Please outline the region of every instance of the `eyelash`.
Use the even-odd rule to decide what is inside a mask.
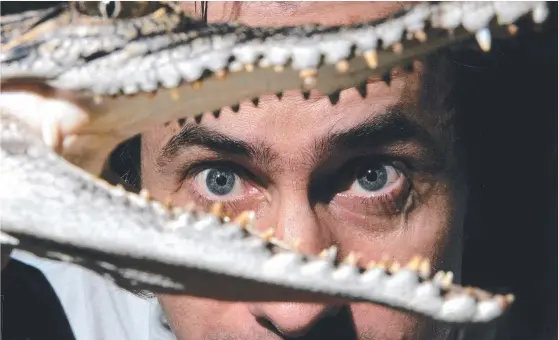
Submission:
[[[409,194],[403,195],[411,189],[411,179],[409,176],[409,167],[403,162],[399,160],[389,160],[383,157],[375,157],[372,162],[370,157],[363,157],[352,161],[344,166],[341,170],[342,173],[349,174],[349,178],[353,186],[358,179],[357,174],[359,168],[375,165],[389,166],[393,167],[398,176],[394,183],[385,185],[388,187],[396,187],[386,192],[387,188],[381,188],[378,192],[385,192],[380,194],[376,194],[366,197],[361,197],[357,195],[348,194],[344,191],[338,189],[332,188],[336,195],[340,195],[354,199],[360,199],[361,204],[369,206],[378,205],[381,210],[391,213],[399,211],[403,202],[405,202]],[[210,160],[186,165],[180,172],[180,180],[181,186],[188,181],[193,180],[204,172],[211,169],[220,168],[229,170],[234,173],[241,182],[241,186],[246,185],[242,182],[247,181],[258,183],[257,178],[249,170],[238,164],[230,161],[216,160]],[[189,184],[189,192],[197,202],[209,206],[216,201],[207,197]],[[222,201],[227,208],[235,209],[238,202],[244,200],[241,198],[238,199],[235,198]],[[398,181],[402,181],[402,183],[395,185]]]

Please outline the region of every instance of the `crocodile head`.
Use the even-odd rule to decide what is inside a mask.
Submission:
[[[298,89],[306,96],[312,89],[328,95],[334,106],[340,90],[354,86],[364,98],[368,78],[381,77],[389,83],[391,71],[410,69],[415,61],[443,48],[453,46],[466,47],[470,41],[484,52],[491,48],[491,38],[512,36],[526,17],[536,24],[543,22],[548,14],[546,4],[541,2],[424,3],[407,6],[389,18],[347,26],[308,25],[278,28],[258,28],[229,23],[208,24],[188,16],[175,3],[161,2],[118,2],[118,7],[108,8],[102,3],[61,4],[60,6],[1,18],[2,37],[0,54],[2,90],[0,98],[7,163],[19,165],[13,156],[32,135],[71,163],[91,173],[99,174],[108,155],[117,144],[159,123],[178,121],[180,125],[193,116],[199,121],[204,113],[211,112],[217,115],[224,106],[237,110],[239,102],[250,99],[257,105],[260,96]],[[116,210],[96,211],[84,204],[73,209],[71,202],[64,206],[77,223],[111,223],[111,212],[127,217],[113,235],[86,228],[72,230],[71,223],[58,225],[50,229],[43,225],[31,229],[28,215],[17,218],[18,201],[0,195],[11,216],[3,217],[9,232],[21,238],[16,241],[4,234],[1,242],[19,244],[25,237],[36,238],[25,246],[36,250],[42,238],[44,248],[56,246],[67,252],[73,252],[60,244],[66,242],[78,249],[103,253],[104,260],[88,266],[98,272],[118,272],[127,288],[139,286],[163,292],[187,292],[204,296],[226,298],[267,298],[284,294],[303,300],[315,292],[362,301],[369,301],[423,314],[443,321],[461,323],[490,321],[503,314],[513,298],[492,295],[480,290],[453,285],[448,274],[438,273],[431,279],[427,262],[415,257],[405,268],[393,270],[383,261],[368,268],[357,268],[352,259],[335,263],[329,251],[319,258],[288,251],[290,247],[248,228],[247,216],[237,220],[222,217],[219,209],[207,215],[171,209],[148,199],[146,194],[138,196],[96,182],[71,168],[63,168],[61,175],[71,174],[75,192],[83,191],[107,205],[114,204]],[[247,283],[268,283],[295,289],[283,291],[279,288],[226,292],[218,286],[222,276],[250,287]],[[53,189],[42,183],[27,185],[34,194],[45,188],[64,196],[64,188],[54,180]],[[394,288],[381,293],[364,291],[364,285],[381,285]],[[222,249],[229,246],[241,251],[237,258],[224,258]],[[53,173],[64,166],[49,153],[47,163]],[[17,175],[11,177],[3,175],[3,185],[23,185]],[[177,283],[192,278],[184,272],[204,279],[188,285]],[[114,264],[127,262],[135,269],[123,272]],[[133,219],[140,206],[148,220]],[[50,252],[44,256],[72,262],[62,255]],[[184,233],[183,238],[163,232],[171,229]],[[30,162],[40,158],[28,153],[23,159]],[[206,235],[215,235],[216,244],[210,244]],[[23,163],[20,177],[28,179],[25,167]],[[399,296],[402,281],[406,299]],[[41,206],[45,218],[49,218],[47,208]],[[210,253],[201,262],[200,255],[205,251]],[[287,268],[296,274],[285,277]],[[18,228],[17,223],[28,223],[27,227]],[[161,246],[145,251],[153,243]],[[337,279],[324,278],[334,272]],[[141,269],[161,276],[146,275]]]
[[[53,111],[41,116],[40,122],[34,117],[25,117],[26,121],[42,134],[45,141],[71,162],[91,172],[99,173],[108,154],[119,142],[136,134],[159,122],[195,116],[200,119],[203,112],[218,113],[221,108],[229,106],[236,110],[240,101],[253,98],[255,106],[260,95],[299,89],[305,93],[313,89],[329,95],[334,104],[341,89],[352,87],[363,89],[367,78],[382,76],[389,80],[391,70],[400,67],[409,68],[417,60],[438,49],[470,41],[474,36],[484,52],[490,49],[492,37],[515,34],[515,22],[528,15],[536,23],[541,23],[547,16],[546,3],[512,3],[418,4],[406,6],[389,18],[346,26],[309,25],[277,28],[257,28],[231,23],[206,24],[183,13],[179,6],[171,2],[119,2],[118,7],[106,9],[104,3],[77,2],[15,16],[1,18],[2,36],[0,58],[3,96],[0,104],[17,114],[40,106],[42,112]]]

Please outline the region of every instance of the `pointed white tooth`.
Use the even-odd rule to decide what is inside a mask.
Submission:
[[[465,294],[461,294],[447,299],[444,301],[441,309],[439,313],[439,316],[441,319],[453,322],[466,322],[471,320],[474,316],[476,312],[477,308],[476,300],[472,296]]]
[[[204,70],[203,63],[199,60],[194,59],[190,60],[182,60],[177,63],[176,66],[182,76],[186,81],[191,82],[198,80],[201,76]]]
[[[361,276],[360,281],[367,286],[367,289],[374,289],[376,293],[382,290],[384,287],[385,282],[388,277],[388,275],[383,268],[372,268],[365,271]]]
[[[333,267],[332,263],[330,261],[323,259],[318,259],[320,260],[315,260],[308,263],[302,266],[301,270],[301,274],[304,276],[318,276],[327,272],[331,271]]]
[[[515,22],[523,15],[527,14],[533,7],[532,7],[535,2],[511,2],[497,1],[493,4],[496,14],[497,12],[497,20],[499,25],[511,24]]]
[[[417,310],[425,313],[429,315],[436,315],[439,313],[443,303],[443,300],[440,294],[440,289],[431,282],[429,281],[425,281],[417,286],[415,290],[415,294],[410,300],[409,305]]]
[[[337,280],[344,281],[348,280],[352,278],[356,278],[359,274],[358,269],[356,266],[349,264],[341,264],[332,274],[333,279]]]
[[[297,253],[289,252],[280,252],[282,253],[275,254],[269,259],[264,263],[263,271],[265,275],[285,275],[294,271],[294,270],[300,263],[302,259],[301,255]]]
[[[225,68],[231,55],[229,51],[223,50],[216,51],[205,53],[200,57],[202,64],[206,68],[213,72],[217,72]]]
[[[255,63],[258,57],[262,53],[262,49],[257,46],[248,44],[239,46],[233,48],[233,53],[235,57],[235,60],[243,64],[251,64]]]
[[[342,33],[342,38],[353,42],[356,46],[357,52],[363,53],[362,52],[376,49],[378,44],[378,36],[374,27],[368,27],[351,30],[347,32]]]
[[[503,311],[498,300],[493,298],[488,300],[482,301],[478,303],[477,309],[476,313],[474,317],[474,321],[481,322],[486,322],[491,320],[501,315]]]
[[[182,214],[177,218],[169,223],[168,224],[165,228],[165,230],[171,231],[175,231],[186,228],[190,228],[193,222],[194,222],[194,218],[191,213],[187,212]]]
[[[334,64],[340,60],[344,60],[348,58],[351,52],[352,43],[350,40],[330,37],[319,43],[319,47],[320,51],[325,57],[325,62],[330,64]]]
[[[429,4],[425,3],[426,4],[418,4],[413,7],[410,11],[404,18],[404,24],[407,31],[412,32],[423,30],[426,22],[429,18],[431,12]]]
[[[463,13],[462,18],[462,25],[467,31],[474,32],[484,28],[484,27],[488,26],[491,20],[495,14],[495,10],[492,2],[465,2],[461,4]]]
[[[532,13],[532,17],[533,21],[537,24],[541,24],[542,23],[546,20],[549,15],[549,9],[546,3],[547,2],[538,2],[535,6]]]
[[[316,69],[320,61],[321,54],[319,50],[318,43],[310,43],[306,45],[295,45],[293,48],[292,67],[297,70],[312,69]]]
[[[231,224],[227,224],[215,230],[215,235],[228,239],[238,239],[243,238],[244,234],[241,228],[237,225],[233,223]]]
[[[458,27],[461,23],[462,14],[463,14],[461,3],[457,2],[443,2],[434,10],[432,14],[430,19],[431,23],[434,28],[439,28],[452,30]]]
[[[159,65],[156,70],[159,80],[165,88],[174,88],[178,86],[182,80],[180,73],[170,64],[166,64],[164,65]]]
[[[382,41],[382,45],[385,49],[400,41],[404,32],[405,25],[402,17],[397,19],[391,20],[385,22],[381,24],[376,27],[376,33]]]
[[[419,283],[417,275],[413,272],[402,267],[387,279],[384,288],[385,294],[393,298],[400,300],[407,300],[415,294],[415,290]]]
[[[476,32],[476,33],[475,37],[481,49],[485,52],[489,52],[491,49],[491,34],[489,29],[488,28],[484,28]]]
[[[200,231],[202,231],[210,229],[217,227],[221,227],[221,222],[218,217],[215,216],[211,214],[208,214],[203,217],[197,221],[192,224],[193,229]]]

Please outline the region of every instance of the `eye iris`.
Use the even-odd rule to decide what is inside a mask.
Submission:
[[[208,188],[213,194],[218,195],[225,195],[231,192],[234,187],[235,183],[235,175],[229,171],[216,169],[211,169],[208,173],[206,179],[206,184]]]
[[[364,189],[368,191],[373,191],[381,189],[382,187],[386,185],[388,176],[385,166],[371,166],[373,167],[364,168],[359,171],[357,175],[358,182],[360,186]]]

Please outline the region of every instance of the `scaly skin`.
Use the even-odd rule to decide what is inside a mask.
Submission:
[[[306,26],[286,28],[252,28],[231,24],[206,24],[186,16],[171,3],[152,2],[146,6],[122,2],[121,18],[92,17],[93,11],[65,5],[55,8],[2,18],[0,125],[1,242],[49,259],[74,263],[109,277],[128,290],[188,294],[224,300],[365,301],[419,314],[444,322],[459,324],[489,323],[502,316],[512,301],[512,296],[493,295],[480,289],[453,285],[451,274],[440,272],[431,277],[429,262],[417,257],[402,267],[385,259],[360,269],[353,254],[340,263],[333,248],[319,256],[305,255],[275,239],[253,230],[251,213],[245,213],[232,220],[222,214],[218,205],[209,213],[190,208],[175,208],[150,200],[148,193],[134,194],[96,179],[115,145],[155,124],[195,117],[266,94],[298,89],[304,92],[314,89],[329,95],[334,106],[340,89],[356,86],[365,97],[362,85],[369,77],[385,75],[396,67],[405,67],[429,53],[453,45],[463,48],[474,36],[483,50],[490,50],[491,35],[512,36],[517,28],[513,23],[526,14],[537,24],[547,17],[546,3],[467,3],[417,4],[386,20],[341,27]]]

